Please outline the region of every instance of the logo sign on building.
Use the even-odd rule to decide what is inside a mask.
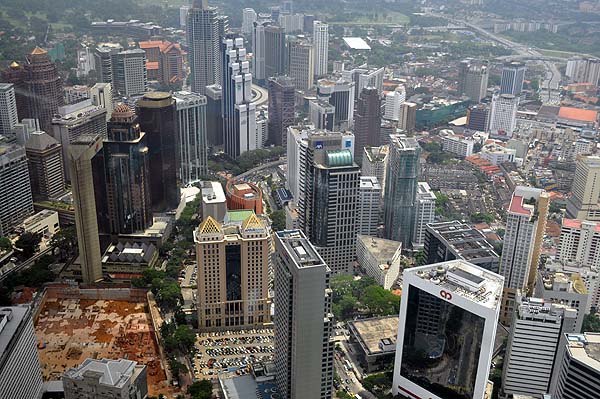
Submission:
[[[448,301],[451,301],[452,299],[452,295],[451,293],[444,290],[441,290],[440,292],[440,296]]]
[[[322,149],[324,148],[324,144],[323,141],[316,141],[315,144],[315,149]]]
[[[352,141],[350,140],[346,140],[345,143],[345,148],[351,148],[352,146]]]

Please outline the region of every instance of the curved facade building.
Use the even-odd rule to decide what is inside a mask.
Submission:
[[[257,214],[263,214],[262,192],[255,184],[243,181],[239,181],[229,180],[226,186],[226,190],[227,206],[229,210],[241,209],[252,210]]]

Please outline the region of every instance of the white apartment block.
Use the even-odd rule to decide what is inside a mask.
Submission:
[[[402,257],[401,255],[402,245],[400,242],[358,234],[357,237],[357,261],[360,267],[381,286],[386,289],[391,289],[399,275]]]
[[[33,202],[30,179],[25,148],[15,145],[0,145],[0,236],[5,236],[22,223],[25,218],[33,213]]]
[[[111,83],[96,83],[90,90],[90,97],[94,105],[102,107],[106,109],[106,121],[110,120],[114,108],[113,103],[113,94],[112,87]]]
[[[567,201],[567,216],[574,219],[596,221],[600,221],[600,157],[594,156],[589,156],[578,159],[574,178],[572,186],[572,194]]]
[[[481,158],[485,159],[494,165],[498,165],[505,162],[515,162],[516,150],[514,149],[507,148],[498,144],[491,143],[482,147],[480,154]]]
[[[474,140],[466,138],[456,135],[450,130],[442,130],[442,135],[444,132],[447,134],[442,136],[442,151],[449,152],[461,157],[465,158],[471,156],[473,153],[474,144]]]
[[[435,207],[437,198],[427,182],[418,182],[416,203],[417,207],[416,215],[415,228],[412,242],[414,247],[422,247],[424,243],[425,233],[427,224],[435,222]]]
[[[246,8],[243,10],[242,23],[242,33],[247,35],[251,34],[253,29],[253,25],[257,20],[257,14],[255,10],[251,8]]]
[[[313,21],[313,40],[315,59],[315,63],[314,72],[315,76],[322,76],[327,74],[328,70],[328,47],[329,41],[328,24],[321,21]]]
[[[596,270],[600,270],[600,222],[595,222],[583,220],[569,219],[563,219],[559,244],[557,254],[558,259],[563,263],[567,265],[586,266]]]
[[[357,234],[360,234],[370,236],[377,236],[377,231],[379,224],[379,218],[381,209],[381,203],[382,189],[377,178],[373,176],[361,176],[360,179],[358,195],[359,193],[357,215]]]
[[[4,135],[13,134],[12,130],[19,121],[17,113],[16,100],[13,84],[7,83],[0,83],[0,135]]]
[[[406,91],[404,85],[400,85],[393,91],[388,92],[385,96],[385,100],[384,107],[385,111],[383,117],[384,119],[391,120],[396,122],[400,120],[402,110],[402,106],[406,99]]]
[[[519,97],[508,94],[494,94],[490,110],[489,125],[489,130],[492,136],[511,138],[516,126],[516,118],[519,101]]]
[[[363,176],[375,176],[382,187],[382,197],[385,191],[385,186],[387,163],[389,151],[389,145],[383,145],[378,147],[364,147],[363,152],[361,174]]]

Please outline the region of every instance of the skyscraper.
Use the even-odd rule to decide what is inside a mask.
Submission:
[[[462,260],[457,260],[407,269],[403,272],[403,298],[401,302],[392,393],[403,397],[440,399],[449,397],[484,398],[494,346],[503,282],[503,277]]]
[[[376,237],[379,224],[379,217],[381,206],[381,186],[375,176],[360,176],[358,195],[357,222],[357,234]]]
[[[281,76],[269,79],[268,84],[269,100],[269,104],[268,108],[269,112],[268,128],[269,136],[269,141],[273,144],[287,148],[287,128],[293,125],[295,120],[295,90],[293,80],[286,76]]]
[[[249,63],[246,57],[246,51],[242,38],[226,39],[223,43],[223,90],[222,111],[225,153],[235,158],[247,151],[254,150],[262,147],[262,141],[256,137],[256,106],[252,101],[252,75],[249,69]]]
[[[246,8],[243,10],[242,23],[242,30],[241,28],[242,33],[248,35],[252,33],[252,31],[254,24],[257,20],[257,14],[255,10],[251,8]]]
[[[600,371],[599,358],[598,354],[600,350],[600,333],[587,333],[579,334],[567,334],[565,346],[561,347],[557,354],[556,368],[554,370],[550,392],[552,399],[568,399],[572,398],[581,399],[595,399],[598,395],[597,387],[600,386]]]
[[[206,109],[207,101],[205,96],[192,93],[185,91],[180,91],[173,94],[176,103],[177,119],[178,141],[179,176],[183,185],[199,180],[201,176],[207,174],[207,157],[208,153]]]
[[[90,98],[93,104],[97,106],[103,107],[106,111],[106,119],[107,123],[110,120],[113,109],[113,94],[112,87],[111,83],[97,83],[90,88]]]
[[[414,132],[416,125],[416,118],[417,104],[408,102],[404,102],[402,106],[401,118],[398,124],[398,127],[403,130],[407,133],[410,134]]]
[[[221,75],[220,56],[220,37],[218,17],[216,8],[208,6],[208,0],[194,0],[192,7],[188,13],[188,18],[186,26],[187,32],[186,36],[188,45],[188,61],[191,71],[191,89],[194,93],[205,94],[206,86],[219,83]]]
[[[357,101],[360,94],[365,87],[375,87],[381,95],[383,91],[383,84],[385,68],[366,68],[361,67],[342,71],[342,77],[347,80],[354,81],[355,83],[355,101]]]
[[[207,104],[206,108],[207,140],[207,145],[210,147],[223,146],[223,135],[222,102],[222,89],[220,84],[206,86],[206,92]]]
[[[314,73],[316,77],[328,74],[328,55],[329,41],[328,24],[321,21],[314,21],[313,26],[313,41],[315,57],[315,62]]]
[[[270,322],[269,273],[269,258],[270,238],[268,229],[253,211],[240,210],[228,212],[225,217],[225,222],[221,224],[208,215],[194,233],[198,271],[198,324],[201,331],[260,326]]]
[[[388,92],[385,96],[385,108],[384,118],[388,120],[395,121],[399,121],[401,116],[402,106],[406,99],[406,93],[404,85],[400,85],[393,91]]]
[[[502,375],[502,392],[507,395],[529,395],[536,397],[548,392],[553,369],[557,361],[556,355],[560,345],[565,345],[564,334],[569,333],[575,333],[577,313],[575,309],[561,304],[547,303],[543,299],[518,297],[508,339]]]
[[[65,185],[63,155],[61,145],[52,137],[46,133],[41,131],[32,132],[29,139],[25,145],[26,152],[33,199],[37,201],[42,200],[50,200],[58,198],[65,193]]]
[[[14,127],[19,121],[18,119],[17,108],[14,85],[10,83],[0,83],[0,135],[6,135],[11,134]]]
[[[433,223],[435,219],[436,196],[427,182],[418,182],[416,203],[417,207],[416,212],[416,217],[414,227],[414,231],[412,239],[413,247],[422,247],[424,243],[426,227],[429,223]]]
[[[600,269],[600,223],[591,221],[563,218],[560,239],[557,251],[557,257],[564,265],[574,265],[578,267],[589,267],[595,270]]]
[[[311,43],[305,40],[299,39],[295,39],[288,42],[288,51],[287,64],[288,74],[293,80],[296,89],[306,91],[313,87],[314,83],[315,67],[315,50]]]
[[[146,141],[146,133],[142,132],[134,111],[125,104],[119,104],[115,109],[109,122],[107,136],[103,144],[106,180],[107,204],[110,231],[111,235],[130,234],[143,231],[153,223],[150,193],[150,176],[149,153]]]
[[[290,399],[313,398],[329,399],[333,397],[333,379],[334,343],[332,338],[333,322],[331,311],[331,296],[329,285],[331,270],[304,234],[298,230],[289,230],[275,233],[274,287],[275,291],[274,306],[274,334],[276,382],[283,397]]]
[[[283,28],[275,25],[269,25],[264,28],[265,40],[265,79],[285,74],[286,42],[286,35]]]
[[[94,170],[97,166],[98,159],[93,159],[102,151],[103,139],[102,135],[85,135],[79,137],[70,144],[68,156],[75,213],[75,220],[83,283],[93,283],[103,279],[102,269],[95,190],[94,179]]]
[[[32,310],[27,306],[17,306],[15,307],[5,307],[0,310],[0,397],[8,399],[26,398],[37,399],[41,398],[44,392],[40,360],[37,350],[36,339],[32,318]]]
[[[489,130],[492,136],[498,136],[507,138],[511,138],[516,126],[516,118],[519,101],[519,97],[507,94],[493,94],[489,115]]]
[[[523,88],[523,84],[526,70],[525,64],[516,61],[505,64],[502,70],[502,74],[500,90],[500,94],[508,94],[516,96],[520,96]]]
[[[517,289],[524,293],[532,291],[536,278],[542,242],[545,231],[549,206],[549,194],[543,190],[529,187],[517,186],[513,194],[507,213],[506,229],[502,254],[500,262],[500,272],[504,277],[505,286],[503,300],[503,307],[501,319],[504,324],[509,325],[514,309]]]
[[[335,127],[335,107],[328,102],[324,100],[315,99],[317,100],[309,100],[309,120],[312,125],[317,129],[321,129],[330,131],[334,131]]]
[[[267,50],[265,46],[265,29],[271,22],[254,22],[252,29],[252,73],[255,80],[260,83],[265,80],[266,73],[265,66]]]
[[[471,107],[467,110],[467,128],[471,130],[481,131],[484,132],[488,130],[489,120],[489,109],[487,105],[482,104],[478,104]]]
[[[576,164],[575,174],[571,190],[572,194],[567,201],[567,216],[574,219],[596,221],[600,221],[600,157],[596,156],[586,156],[580,158]]]
[[[480,102],[482,98],[486,97],[487,93],[488,80],[489,76],[489,71],[486,63],[482,63],[471,59],[461,61],[459,68],[459,87],[458,92],[465,95],[475,102]]]
[[[0,145],[0,188],[0,227],[0,236],[7,236],[11,231],[22,223],[25,218],[33,213],[33,202],[29,175],[28,170],[26,152],[24,148],[16,144]]]
[[[351,128],[354,124],[354,97],[355,83],[341,78],[337,80],[319,79],[317,86],[317,97],[322,100],[328,101],[331,105],[335,107],[334,131],[343,131]]]
[[[99,82],[112,84],[113,80],[112,64],[112,60],[113,56],[122,51],[122,47],[120,44],[112,43],[100,43],[96,49],[94,55],[95,65],[96,71],[98,75]]]
[[[153,212],[163,212],[177,208],[180,201],[179,178],[179,169],[177,123],[175,101],[169,93],[161,92],[146,93],[137,103],[138,120],[142,131],[146,133],[147,146],[149,151],[151,200]]]
[[[384,143],[380,143],[381,107],[379,96],[377,89],[373,87],[369,87],[363,89],[358,99],[354,116],[354,132],[356,140],[355,147],[355,158],[361,161],[364,147],[377,147]]]
[[[141,49],[133,49],[119,52],[112,56],[112,86],[115,96],[126,97],[144,94],[148,88],[148,82],[146,62],[146,52]]]
[[[418,184],[419,162],[421,149],[416,139],[407,137],[403,135],[390,135],[390,141],[386,178],[384,201],[384,238],[402,242],[405,248],[411,243],[416,220],[416,201]]]
[[[373,176],[377,177],[378,181],[382,188],[382,199],[385,192],[386,173],[389,150],[389,145],[384,145],[379,147],[365,147],[362,159],[361,176]]]

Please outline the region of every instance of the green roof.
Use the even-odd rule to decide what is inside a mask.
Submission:
[[[225,219],[231,222],[242,222],[244,221],[253,214],[254,214],[254,210],[228,210],[227,214]]]
[[[337,150],[335,151],[328,151],[326,156],[326,160],[327,166],[331,167],[350,166],[353,164],[353,158],[351,150]]]

